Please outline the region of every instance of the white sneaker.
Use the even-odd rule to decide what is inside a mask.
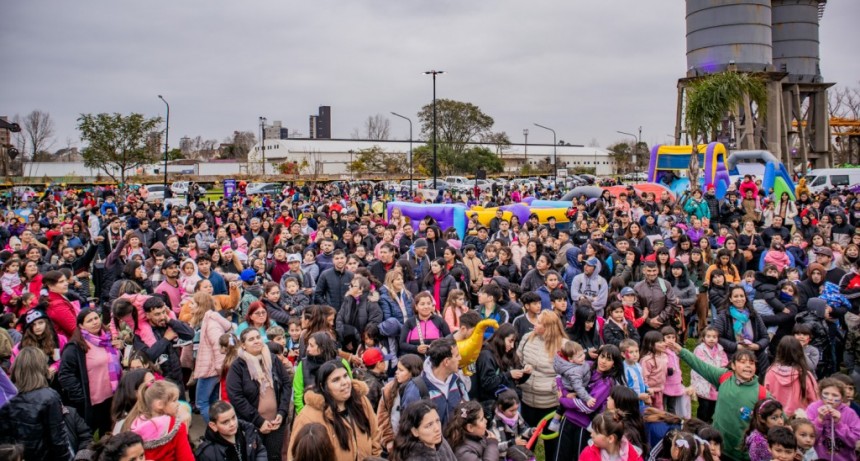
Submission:
[[[189,345],[193,343],[193,341],[189,340],[185,340],[177,339],[173,347],[177,348],[181,348],[185,346]]]
[[[557,419],[553,418],[550,422],[548,426],[548,430],[551,432],[558,432],[560,428],[560,419],[561,418]]]

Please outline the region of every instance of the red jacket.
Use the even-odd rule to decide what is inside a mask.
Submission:
[[[191,446],[189,442],[187,429],[184,424],[176,422],[172,417],[169,432],[162,438],[155,440],[144,442],[145,456],[146,460],[169,461],[194,461],[195,459]]]
[[[588,445],[582,452],[579,457],[579,461],[601,461],[600,449],[592,445]],[[643,459],[635,447],[626,442],[626,439],[622,444],[622,451],[627,451],[627,456],[623,458],[626,461],[642,461]]]
[[[70,338],[77,326],[76,319],[78,311],[72,303],[65,297],[57,293],[49,291],[48,295],[49,303],[47,310],[47,316],[52,322],[56,332]]]

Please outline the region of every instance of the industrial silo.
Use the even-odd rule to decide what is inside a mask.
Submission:
[[[774,70],[789,73],[788,82],[822,82],[819,64],[819,5],[825,2],[820,0],[772,0],[772,51]]]
[[[686,0],[687,58],[688,76],[707,74],[723,71],[733,62],[739,71],[759,71],[772,70],[771,22],[772,17],[770,0]]]

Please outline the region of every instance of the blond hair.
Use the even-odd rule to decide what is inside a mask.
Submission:
[[[149,383],[145,382],[140,385],[137,392],[137,401],[135,405],[129,413],[124,422],[121,431],[124,432],[128,431],[133,421],[142,416],[150,419],[157,415],[153,413],[153,403],[160,400],[166,402],[179,397],[179,389],[177,385],[167,380],[162,380]]]
[[[542,336],[547,354],[551,359],[561,349],[563,342],[566,338],[562,323],[557,314],[549,310],[543,310],[538,317],[538,321],[544,328],[544,332]]]

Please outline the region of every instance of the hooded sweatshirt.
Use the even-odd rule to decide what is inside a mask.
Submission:
[[[808,405],[816,400],[818,395],[818,388],[816,379],[813,373],[808,372],[806,378],[806,390],[805,395],[801,395],[800,376],[799,370],[793,367],[780,364],[775,364],[768,369],[764,379],[764,384],[766,388],[773,396],[778,401],[782,403],[784,415],[792,416],[797,409],[805,409]]]
[[[183,293],[182,300],[189,298],[194,294],[196,284],[201,280],[201,278],[198,273],[198,268],[196,262],[190,258],[185,258],[180,265],[180,274],[179,281],[180,291]],[[194,268],[193,274],[188,277],[182,269],[188,263],[192,264]]]

